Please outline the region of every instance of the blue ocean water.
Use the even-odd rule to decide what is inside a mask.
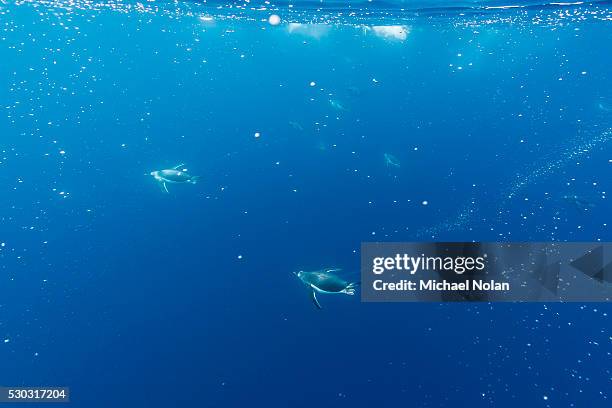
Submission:
[[[293,271],[340,266],[348,278],[358,279],[361,241],[612,241],[607,193],[612,187],[612,10],[607,2],[564,4],[477,2],[230,2],[0,1],[0,187],[0,384],[7,386],[70,386],[72,407],[372,407],[610,407],[612,341],[609,304],[369,304],[347,296],[321,296],[322,310],[317,310]],[[167,195],[148,173],[181,164],[200,179],[197,185],[169,185]],[[269,24],[271,14],[280,16],[280,25]]]

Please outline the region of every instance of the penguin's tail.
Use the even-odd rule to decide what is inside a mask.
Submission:
[[[197,184],[200,181],[201,177],[199,176],[192,176],[190,180],[189,179],[189,183],[193,184]]]
[[[355,290],[359,283],[349,283],[346,288],[342,290],[342,292],[348,295],[352,295],[351,296],[355,294]]]

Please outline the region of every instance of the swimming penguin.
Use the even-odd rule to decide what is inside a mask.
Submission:
[[[395,167],[399,168],[401,165],[400,161],[396,157],[389,153],[384,153],[384,157],[385,163],[388,167]]]
[[[344,105],[343,103],[336,99],[329,99],[329,103],[331,107],[335,110],[340,111],[347,111],[347,109]]]
[[[150,173],[160,185],[160,186],[165,193],[169,193],[166,183],[174,184],[179,184],[185,183],[196,184],[200,177],[198,176],[193,176],[188,173],[187,169],[181,169],[185,164],[181,164],[170,169],[166,169],[157,171],[153,171]]]
[[[341,269],[327,268],[321,270],[310,272],[300,271],[294,273],[304,284],[310,288],[311,292],[311,299],[317,308],[322,309],[322,308],[316,296],[316,293],[338,294],[355,295],[355,289],[358,284],[345,281],[332,273],[339,271]]]
[[[591,209],[595,208],[595,204],[583,198],[576,195],[566,195],[562,197],[564,200],[572,205],[576,208],[582,211],[587,211]]]
[[[304,130],[303,126],[298,122],[294,121],[289,121],[288,124],[295,130],[301,132],[305,131]]]

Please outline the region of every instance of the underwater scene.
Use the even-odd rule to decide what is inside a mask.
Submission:
[[[612,92],[612,3],[605,1],[561,3],[515,0],[262,1],[0,0],[0,385],[4,387],[69,387],[72,407],[612,407],[612,308],[606,303],[360,303],[360,247],[362,242],[455,241],[524,242],[612,242]]]

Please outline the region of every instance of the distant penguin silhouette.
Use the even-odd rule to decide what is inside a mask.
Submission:
[[[384,153],[383,157],[384,157],[385,164],[389,167],[394,167],[398,168],[402,165],[401,164],[398,158],[397,158],[393,155],[389,153]]]
[[[198,176],[193,176],[188,173],[187,169],[182,169],[185,164],[181,164],[170,169],[159,170],[157,171],[153,171],[149,174],[154,177],[159,184],[161,188],[165,193],[169,193],[167,186],[167,184],[183,184],[187,183],[191,184],[195,184],[199,181],[200,177]]]

